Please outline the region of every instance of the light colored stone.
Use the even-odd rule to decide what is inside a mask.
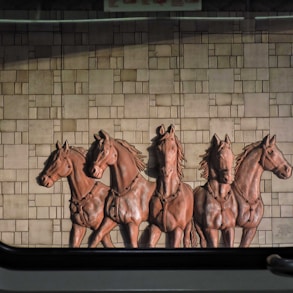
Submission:
[[[184,115],[186,118],[189,117],[209,117],[209,96],[205,94],[184,94],[183,99],[184,111]]]
[[[208,45],[204,44],[185,44],[184,47],[184,68],[196,68],[194,69],[203,68],[208,68]]]
[[[138,45],[134,46],[128,46],[124,48],[124,68],[127,69],[140,69],[147,68],[148,66],[148,49],[147,45]]]
[[[233,70],[231,69],[210,69],[208,73],[209,79],[209,91],[212,93],[232,93],[234,88],[234,83]]]
[[[255,44],[251,43],[253,44],[244,44],[244,67],[249,68],[256,68],[264,67],[264,68],[268,67],[268,44],[264,44],[260,43],[259,44]]]
[[[28,196],[26,195],[4,195],[3,201],[4,215],[4,219],[27,219],[28,217]]]
[[[150,82],[149,87],[151,95],[152,94],[165,94],[165,93],[169,94],[174,93],[174,74],[173,70],[150,70]]]
[[[37,71],[29,71],[29,93],[32,94],[53,94],[53,76],[51,71],[49,70],[41,70]]]
[[[114,92],[113,87],[113,81],[114,83],[113,76],[113,70],[109,69],[104,69],[106,70],[90,70],[89,73],[89,93],[92,94],[110,94]]]
[[[4,96],[4,104],[5,110],[4,115],[4,119],[27,119],[28,117],[28,98],[29,97],[20,95],[14,96],[6,95],[8,96]]]
[[[44,245],[51,246],[53,242],[53,225],[51,220],[37,219],[39,220],[29,220],[29,243],[32,245]]]

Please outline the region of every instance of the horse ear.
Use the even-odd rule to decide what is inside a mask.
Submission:
[[[159,126],[159,133],[160,135],[164,135],[165,131],[165,127],[164,124],[161,124],[160,128]]]
[[[58,140],[56,143],[56,149],[59,150],[62,148],[61,144]]]
[[[220,138],[216,135],[218,134],[214,134],[212,138],[212,141],[211,141],[213,145],[215,145],[219,146],[221,142]]]
[[[109,140],[109,136],[107,132],[103,130],[100,130],[99,133],[100,138],[105,138],[103,139]]]
[[[66,140],[64,144],[63,145],[63,149],[67,152],[69,149],[69,144],[67,140]]]
[[[169,127],[169,132],[170,134],[174,134],[175,132],[175,127],[172,123]]]
[[[276,141],[276,135],[272,135],[274,136],[270,139],[270,145],[275,145]]]
[[[100,140],[101,138],[98,134],[94,134],[95,141],[96,140]]]
[[[262,144],[266,146],[266,148],[269,144],[269,134],[267,135],[263,138]]]
[[[230,145],[231,145],[231,141],[227,133],[225,136],[225,142],[229,144]]]

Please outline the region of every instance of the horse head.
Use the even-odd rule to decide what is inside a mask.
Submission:
[[[182,149],[180,144],[175,134],[175,126],[171,124],[166,131],[164,125],[161,125],[158,130],[159,130],[156,146],[156,152],[158,160],[161,173],[163,177],[169,177],[173,173],[177,172],[178,163],[178,159],[180,164],[183,157],[183,155],[179,155],[180,148],[182,154]]]
[[[113,148],[113,142],[111,138],[107,132],[103,130],[100,130],[98,134],[94,134],[95,141],[94,142],[91,149],[91,154],[90,163],[91,165],[89,170],[92,176],[98,178],[98,179],[102,178],[104,172],[107,167],[107,166],[112,165],[117,161],[117,152],[115,148],[114,146]]]
[[[56,146],[56,150],[53,151],[48,158],[45,163],[45,167],[44,168],[37,178],[37,182],[41,185],[47,187],[52,187],[54,183],[58,180],[63,177],[67,177],[71,172],[72,170],[72,166],[71,162],[67,159],[68,153],[70,149],[67,140],[62,146],[59,141],[57,141]]]
[[[261,158],[259,163],[260,163],[264,170],[270,171],[274,173],[278,178],[283,179],[288,179],[292,174],[292,167],[287,161],[282,153],[279,149],[276,144],[276,138],[275,134],[270,140],[270,135],[266,135],[259,146],[262,148],[262,153]]]
[[[227,184],[231,184],[233,180],[233,175],[232,175],[234,156],[231,147],[231,142],[229,137],[226,133],[225,140],[220,140],[218,136],[215,133],[211,141],[210,154],[208,165],[210,172],[215,174],[209,174],[209,177],[215,177],[219,183]]]

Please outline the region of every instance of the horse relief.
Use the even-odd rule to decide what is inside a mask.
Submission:
[[[56,144],[56,150],[52,152],[46,161],[44,168],[37,178],[37,182],[41,185],[48,188],[52,187],[55,182],[63,177],[67,177],[71,192],[70,206],[72,226],[70,234],[70,246],[75,247],[80,247],[82,241],[85,235],[87,227],[93,230],[97,230],[104,218],[104,208],[105,200],[109,192],[109,187],[100,182],[99,182],[92,178],[87,176],[84,169],[86,164],[86,150],[80,147],[69,147],[67,140],[62,146],[58,141]],[[111,239],[110,234],[106,234],[103,238],[102,242],[105,247],[114,247]]]
[[[264,171],[269,171],[276,175],[279,179],[287,179],[291,177],[292,173],[292,166],[287,162],[282,153],[278,148],[276,144],[276,138],[275,134],[270,140],[270,135],[266,135],[263,140],[249,145],[245,147],[242,153],[237,156],[235,170],[235,178],[231,187],[238,203],[238,210],[237,225],[243,228],[240,247],[249,247],[256,233],[258,225],[259,225],[264,213],[264,206],[260,192],[260,183],[261,177]]]
[[[210,146],[206,151],[200,164],[200,169],[204,170],[203,171],[201,176],[208,180],[204,186],[199,186],[194,189],[194,221],[196,229],[200,237],[200,241],[201,247],[219,247],[219,231],[221,231],[225,247],[233,247],[234,243],[234,235],[237,213],[237,203],[231,189],[231,184],[233,180],[232,172],[234,156],[231,147],[231,142],[227,134],[224,141],[220,140],[216,134],[212,138]]]
[[[157,187],[155,193],[150,202],[150,214],[149,219],[150,225],[149,230],[150,232],[149,247],[155,247],[159,239],[162,232],[168,233],[171,238],[170,247],[179,248],[184,233],[184,247],[189,247],[195,245],[195,235],[192,233],[193,225],[192,217],[193,213],[193,193],[191,187],[182,181],[183,175],[182,168],[183,170],[182,162],[184,159],[183,149],[181,144],[175,133],[175,129],[174,125],[170,125],[167,130],[161,125],[157,136],[154,141],[154,146],[159,164],[159,175],[157,179]]]
[[[89,171],[95,178],[101,178],[106,168],[110,167],[110,186],[111,190],[106,203],[105,218],[100,228],[96,231],[95,236],[92,240],[90,247],[95,247],[103,238],[107,234],[118,224],[124,224],[127,228],[130,244],[134,248],[138,247],[138,241],[139,227],[142,222],[148,220],[149,214],[149,203],[155,189],[156,184],[145,179],[140,173],[146,166],[142,159],[141,152],[124,140],[111,138],[106,131],[100,130],[98,135],[94,135],[95,140],[92,145],[89,160],[90,167]]]
[[[70,207],[72,226],[70,234],[70,246],[79,248],[88,228],[94,231],[89,240],[89,247],[95,247],[101,242],[106,247],[114,247],[110,235],[113,228],[120,224],[125,225],[131,248],[138,248],[139,225],[145,221],[150,222],[147,230],[149,237],[142,246],[155,247],[160,239],[162,232],[168,235],[168,247],[179,248],[182,242],[184,247],[195,247],[199,235],[201,247],[219,247],[219,233],[221,233],[225,247],[234,247],[235,225],[242,228],[240,247],[249,247],[255,235],[264,213],[264,206],[260,191],[260,181],[264,171],[270,171],[281,179],[289,179],[292,174],[292,167],[286,160],[276,144],[276,137],[265,136],[263,140],[247,145],[236,158],[236,163],[234,168],[234,157],[229,136],[222,141],[215,133],[200,163],[201,176],[207,180],[205,184],[192,189],[187,183],[183,182],[183,166],[184,156],[182,144],[175,134],[175,127],[171,124],[166,130],[163,124],[157,128],[157,134],[152,145],[158,164],[158,174],[156,182],[149,181],[140,174],[146,167],[141,152],[124,140],[112,138],[104,129],[94,136],[95,140],[88,151],[80,147],[70,147],[67,141],[62,145],[56,142],[56,149],[51,153],[37,179],[38,184],[48,188],[52,187],[57,180],[67,177],[71,192]],[[110,171],[110,187],[98,181],[103,175],[107,167]]]

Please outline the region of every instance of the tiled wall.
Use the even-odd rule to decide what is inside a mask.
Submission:
[[[63,142],[67,139],[70,145],[88,148],[93,140],[93,134],[102,128],[116,138],[122,138],[133,144],[148,157],[148,148],[158,126],[163,123],[167,126],[172,122],[176,127],[176,133],[183,144],[186,160],[183,179],[193,187],[206,182],[200,177],[199,162],[215,132],[223,139],[226,133],[231,137],[234,155],[239,154],[245,145],[260,140],[268,133],[277,135],[277,143],[289,162],[293,164],[293,29],[284,21],[271,23],[247,21],[181,21],[124,22],[97,24],[34,24],[0,25],[0,143],[0,240],[11,245],[37,247],[41,246],[64,247],[68,246],[71,225],[69,209],[70,191],[66,179],[60,180],[50,189],[36,185],[36,177],[42,169],[57,140]],[[293,245],[293,179],[281,180],[270,173],[264,172],[261,183],[262,198],[265,204],[265,213],[252,246],[270,246]],[[123,238],[118,228],[111,233],[116,246],[123,246]],[[237,227],[235,247],[239,244],[240,231]],[[109,184],[107,172],[103,182]],[[165,246],[163,235],[159,246]],[[87,244],[88,231],[83,246]],[[143,223],[141,231],[147,226]]]

